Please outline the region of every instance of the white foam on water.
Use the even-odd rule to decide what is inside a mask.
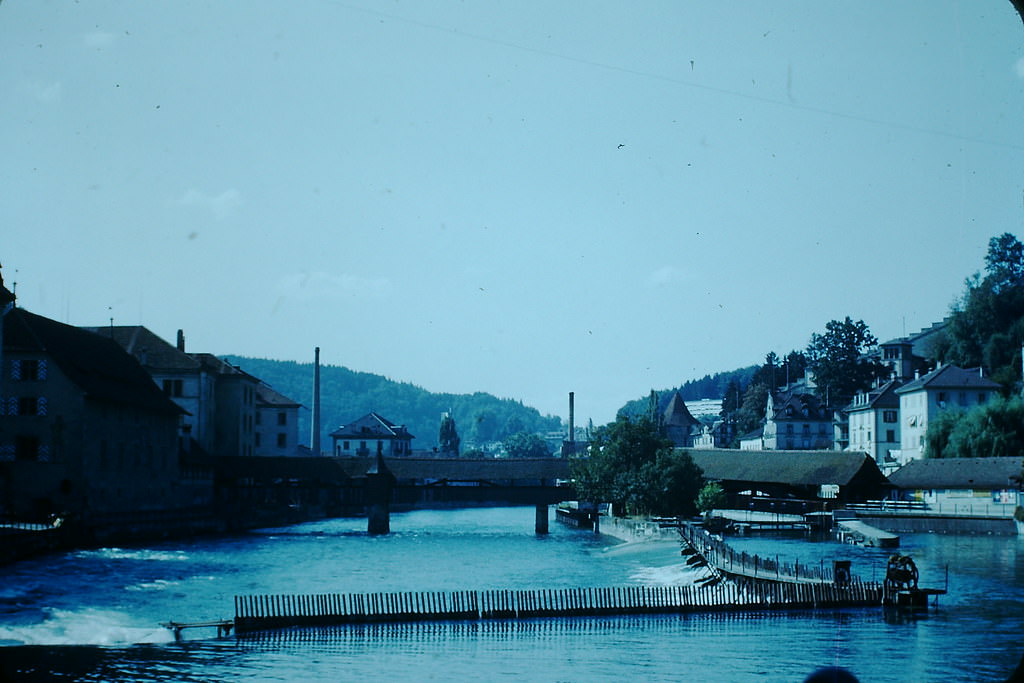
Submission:
[[[173,634],[168,630],[159,626],[140,626],[123,613],[91,609],[77,611],[49,610],[45,620],[36,624],[13,626],[0,626],[0,643],[27,645],[89,645],[115,647],[144,643],[164,643],[173,641]]]
[[[133,591],[161,591],[179,584],[181,582],[161,579],[157,579],[152,581],[126,586],[124,590]]]
[[[75,553],[75,557],[84,558],[121,559],[147,561],[186,561],[191,558],[183,551],[165,551],[145,549],[129,550],[112,547],[97,550],[81,551]]]
[[[631,579],[645,585],[654,586],[685,586],[692,585],[700,578],[706,574],[706,570],[702,568],[694,568],[683,563],[660,567],[647,567],[639,570],[630,575]]]

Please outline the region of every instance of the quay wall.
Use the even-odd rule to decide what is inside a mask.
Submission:
[[[858,511],[857,519],[875,527],[896,533],[924,533],[1014,535],[1018,535],[1018,528],[1012,518],[990,518],[944,517],[933,515],[910,515],[906,514],[892,515],[868,514]]]

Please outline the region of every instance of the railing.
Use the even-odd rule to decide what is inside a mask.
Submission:
[[[899,501],[878,500],[846,505],[848,509],[864,514],[876,514],[890,516],[910,515],[921,516],[969,517],[990,518],[1012,518],[1015,510],[1015,503],[995,503],[988,500],[972,500],[968,502],[945,502],[930,504],[923,501]]]
[[[722,540],[713,536],[702,528],[687,524],[679,527],[679,533],[683,540],[699,553],[712,565],[720,571],[728,574],[772,581],[795,583],[815,583],[828,584],[835,583],[832,568],[824,566],[824,560],[818,565],[803,565],[796,561],[792,564],[781,562],[777,556],[773,559],[736,551]]]

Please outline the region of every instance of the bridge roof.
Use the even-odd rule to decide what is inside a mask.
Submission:
[[[696,464],[703,470],[705,478],[710,480],[818,486],[828,484],[847,486],[856,480],[866,483],[884,483],[885,479],[873,460],[864,453],[849,451],[776,451],[716,449],[710,450],[689,449],[688,452]]]
[[[516,459],[423,458],[394,457],[385,459],[386,466],[398,480],[422,480],[427,479],[457,481],[470,481],[564,479],[570,477],[568,460],[557,458]],[[336,458],[335,460],[350,477],[362,477],[376,461],[372,458]]]

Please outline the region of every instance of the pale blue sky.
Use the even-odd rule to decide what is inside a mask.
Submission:
[[[3,95],[0,261],[24,308],[74,325],[143,324],[171,342],[182,327],[190,350],[308,361],[319,344],[323,362],[388,376],[438,392],[487,391],[566,417],[568,391],[576,392],[577,421],[607,422],[626,400],[709,373],[761,362],[765,353],[800,348],[833,317],[862,319],[884,340],[941,320],[969,274],[981,268],[988,237],[1006,231],[1020,235],[1024,210],[1024,27],[1007,0],[872,3],[802,2],[401,1],[175,2],[5,0],[0,6],[0,91]]]

